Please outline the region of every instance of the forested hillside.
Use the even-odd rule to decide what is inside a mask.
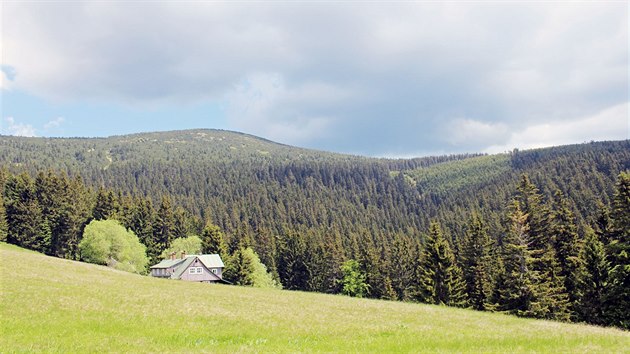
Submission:
[[[627,262],[613,243],[622,244],[628,228],[615,202],[622,199],[624,181],[620,173],[630,168],[630,141],[602,142],[492,155],[461,155],[399,160],[366,158],[294,148],[239,133],[209,130],[141,134],[100,139],[57,139],[0,137],[0,151],[9,239],[28,240],[45,232],[51,241],[62,236],[73,242],[29,247],[67,258],[80,258],[74,247],[84,225],[92,219],[116,218],[138,235],[153,260],[178,237],[209,234],[207,225],[217,225],[229,254],[250,246],[285,288],[337,293],[343,291],[341,264],[356,259],[368,288],[366,296],[447,304],[508,312],[533,317],[579,320],[587,319],[579,308],[582,275],[585,245],[607,247],[606,271]],[[519,289],[511,272],[519,268],[508,262],[513,258],[531,259],[531,298],[514,299],[502,289]],[[30,216],[30,230],[18,230],[11,227],[22,223],[10,213],[10,206],[31,205],[20,213]],[[612,315],[609,308],[606,320],[601,316],[591,322],[628,326],[627,310]],[[63,198],[67,215],[77,219],[70,223],[55,214],[59,207],[49,207],[55,198]],[[446,280],[431,279],[436,263],[448,270]],[[467,247],[476,242],[486,245],[480,250]],[[569,241],[557,241],[566,233]],[[21,197],[29,203],[14,203]]]

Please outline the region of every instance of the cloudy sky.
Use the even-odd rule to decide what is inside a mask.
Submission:
[[[463,152],[493,152],[598,140],[629,139],[629,11],[627,2],[462,2],[302,2],[106,1],[80,2],[2,1],[1,6],[1,113],[0,134],[39,136],[105,136],[147,131],[199,128],[215,128],[241,131],[287,144],[362,155],[401,157]]]

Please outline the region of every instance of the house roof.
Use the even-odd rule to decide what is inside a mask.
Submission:
[[[163,260],[159,263],[150,267],[150,269],[154,269],[169,268],[175,266],[184,261],[184,260],[179,258],[174,260],[171,259],[167,259]]]
[[[197,256],[201,261],[207,268],[223,268],[224,264],[222,260],[218,254],[204,254],[206,255],[201,255]]]

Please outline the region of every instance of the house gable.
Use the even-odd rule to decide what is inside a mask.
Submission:
[[[180,279],[190,281],[221,281],[221,274],[216,274],[211,270],[217,268],[209,268],[198,258],[200,257],[189,257],[185,263],[177,269],[177,273],[173,276],[177,275],[177,279]]]

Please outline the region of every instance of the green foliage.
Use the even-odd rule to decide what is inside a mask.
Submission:
[[[223,257],[227,257],[228,255],[227,245],[225,240],[225,236],[218,226],[208,223],[204,228],[201,235],[202,245],[202,253],[207,254],[218,254]]]
[[[0,193],[0,242],[2,242],[6,241],[7,237],[7,227],[6,210],[4,204],[4,198],[3,193]],[[1,187],[4,184],[0,184]]]
[[[93,218],[96,220],[105,220],[114,217],[119,210],[119,206],[117,205],[117,201],[112,190],[106,190],[101,187],[98,192],[96,199],[96,203],[93,209]]]
[[[254,266],[251,259],[244,253],[244,248],[238,248],[227,258],[226,258],[224,262],[226,266],[222,278],[233,284],[244,286],[252,286],[253,284],[252,274],[254,270]]]
[[[4,189],[6,201],[7,227],[7,241],[27,248],[41,252],[45,252],[49,249],[50,243],[50,228],[45,219],[38,201],[34,184],[31,178],[25,174],[21,174],[17,176],[9,176]]]
[[[517,197],[512,201],[508,217],[510,222],[507,236],[504,242],[503,271],[498,282],[498,309],[522,316],[563,320],[568,320],[569,315],[568,304],[568,299],[553,248],[549,245],[545,245],[543,249],[534,248],[536,244],[531,235],[529,220],[538,220],[521,210],[521,204],[532,212],[538,212],[534,203],[524,204],[523,199]],[[541,234],[546,230],[537,229]]]
[[[218,254],[251,246],[274,276],[292,289],[340,293],[341,265],[348,258],[359,260],[370,289],[368,297],[411,300],[414,285],[418,283],[420,244],[432,218],[448,229],[450,246],[461,264],[466,259],[464,244],[472,213],[480,214],[494,248],[504,244],[504,212],[507,201],[513,196],[515,183],[520,185],[521,208],[527,213],[531,242],[529,249],[535,278],[550,281],[534,281],[540,294],[534,304],[546,310],[536,311],[535,316],[561,319],[567,291],[573,304],[577,301],[568,269],[574,267],[575,250],[569,250],[575,224],[578,238],[583,240],[585,225],[592,225],[608,251],[609,260],[616,266],[625,254],[619,250],[623,222],[613,223],[611,205],[616,175],[630,167],[630,141],[585,144],[527,151],[492,156],[460,155],[395,160],[366,158],[299,149],[232,132],[197,130],[177,132],[151,133],[101,139],[34,139],[0,136],[0,162],[9,176],[27,172],[32,195],[21,203],[7,177],[2,177],[9,241],[62,257],[76,259],[84,226],[96,215],[112,215],[137,235],[154,261],[177,239],[191,234],[203,236],[201,219],[216,226],[224,244]],[[555,190],[562,192],[576,220],[566,223],[571,217],[550,201]],[[505,266],[492,254],[492,273]],[[623,279],[623,267],[617,267],[616,279]],[[50,178],[48,168],[61,172]],[[616,289],[623,289],[623,280],[618,280]],[[484,281],[477,283],[477,289],[485,289]],[[531,177],[523,184],[523,173]],[[610,209],[609,216],[599,214]],[[613,316],[618,321],[623,312]]]
[[[174,253],[178,254],[183,251],[187,254],[201,254],[202,240],[197,236],[193,235],[188,237],[175,239],[171,244],[171,245],[168,249],[164,250],[160,256],[160,258],[165,259],[169,259],[170,255]]]
[[[461,160],[449,161],[410,172],[422,193],[429,193],[437,195],[442,195],[469,188],[473,186],[484,186],[489,180],[502,177],[510,173],[510,159],[508,154],[500,154],[489,156],[477,156]]]
[[[138,239],[133,232],[128,231],[115,220],[93,220],[85,229],[83,238],[79,244],[79,248],[82,260],[91,263],[106,265],[121,270],[137,273],[145,273],[148,260],[146,253],[146,247],[140,243]]]
[[[245,259],[248,259],[251,264],[251,274],[248,276],[251,280],[251,286],[259,288],[282,288],[282,286],[275,281],[271,273],[268,272],[267,268],[261,261],[257,254],[252,248],[247,248],[242,250],[242,254]]]
[[[251,286],[259,288],[281,288],[281,285],[276,282],[271,275],[254,250],[248,247],[239,247],[228,257],[223,261],[226,265],[223,275],[224,279],[236,285]]]
[[[312,274],[309,266],[310,256],[307,250],[307,245],[304,239],[295,233],[289,233],[282,241],[279,252],[278,263],[278,269],[281,282],[284,288],[291,290],[301,290],[308,289],[308,284]]]
[[[582,246],[579,237],[575,222],[576,218],[569,206],[568,202],[561,192],[557,191],[554,195],[550,229],[552,239],[559,268],[559,274],[564,280],[564,287],[569,297],[570,304],[575,304],[577,301],[578,293],[576,289],[581,265],[580,252]]]
[[[464,306],[466,301],[465,287],[465,283],[463,282],[461,269],[457,266],[454,256],[448,243],[444,237],[441,229],[438,223],[433,222],[420,257],[420,267],[418,271],[418,299],[423,302],[434,304],[444,304],[454,306]]]
[[[502,260],[502,271],[497,282],[497,293],[496,298],[499,310],[523,316],[536,315],[532,310],[532,304],[535,300],[537,295],[536,290],[537,273],[533,268],[534,261],[529,246],[530,242],[529,235],[529,227],[526,221],[528,216],[521,210],[518,202],[515,199],[510,206],[511,209],[508,216],[509,220],[509,228],[504,242]]]
[[[466,292],[469,304],[473,309],[480,310],[487,310],[492,290],[492,261],[490,251],[493,245],[487,233],[487,230],[481,217],[477,214],[473,214],[465,237],[463,243],[461,254],[461,261],[464,279],[466,286]]]
[[[598,238],[593,230],[589,230],[586,234],[583,247],[580,254],[580,263],[583,267],[579,269],[579,273],[576,292],[578,299],[575,306],[580,320],[590,323],[600,325],[606,324],[604,312],[608,277],[610,266],[607,260],[604,245]]]
[[[340,268],[343,275],[341,282],[342,286],[342,293],[352,297],[364,297],[370,288],[366,282],[366,276],[361,271],[359,263],[355,260],[347,260],[342,264]]]
[[[611,215],[611,221],[612,225],[609,237],[610,241],[608,245],[608,256],[611,266],[605,300],[606,307],[605,310],[607,322],[625,329],[630,329],[630,172],[622,172],[619,176],[616,185],[616,191],[613,200]]]

